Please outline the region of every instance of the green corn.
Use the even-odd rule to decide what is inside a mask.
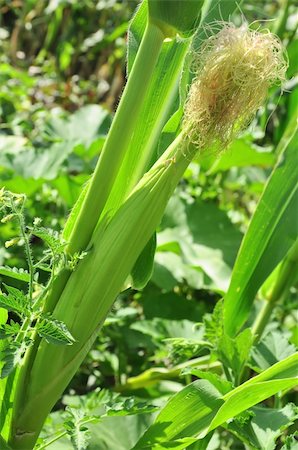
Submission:
[[[92,240],[91,250],[71,276],[54,311],[54,317],[64,321],[76,340],[75,344],[57,349],[56,346],[42,341],[30,371],[30,377],[26,380],[22,379],[22,373],[19,381],[24,387],[23,392],[18,388],[13,413],[12,434],[9,442],[13,449],[32,449],[46,417],[55,403],[61,395],[85,357],[126,278],[129,274],[138,256],[158,225],[168,201],[193,155],[189,153],[188,147],[181,134],[171,145],[161,158],[143,178],[129,197],[109,223],[100,225]],[[32,411],[39,411],[34,415]]]

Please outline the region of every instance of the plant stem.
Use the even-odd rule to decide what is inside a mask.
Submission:
[[[161,381],[175,378],[179,377],[181,370],[188,367],[200,367],[200,369],[219,369],[222,365],[218,362],[210,363],[210,357],[208,354],[207,356],[199,357],[186,362],[175,366],[169,369],[161,367],[152,368],[145,371],[139,375],[129,378],[125,384],[116,386],[114,391],[121,392],[131,390],[135,390],[147,387],[155,384]]]
[[[281,266],[278,277],[272,292],[268,300],[263,307],[260,312],[252,329],[254,336],[254,343],[256,344],[260,339],[268,322],[274,308],[277,302],[282,301],[288,294],[290,289],[294,283],[297,277],[298,267],[298,241],[296,241]]]
[[[83,203],[71,234],[67,251],[72,254],[86,249],[103,210],[120,167],[133,134],[134,125],[137,117],[142,109],[143,103],[146,98],[150,80],[153,72],[165,37],[161,30],[149,21],[147,26],[131,72],[116,113],[110,130]]]
[[[50,445],[62,438],[62,437],[67,436],[67,431],[65,430],[66,431],[62,431],[52,438],[51,438],[46,442],[45,443],[38,446],[37,450],[42,450],[46,448]],[[81,420],[80,423],[81,426],[96,422],[99,420],[99,419],[95,417],[91,417],[91,418]]]
[[[137,258],[161,220],[166,205],[176,186],[195,153],[195,149],[190,153],[185,136],[181,133],[162,156],[142,179],[130,196],[122,205],[106,227],[99,225],[92,239],[92,249],[72,274],[53,313],[55,318],[64,322],[77,341],[71,346],[57,347],[44,341],[41,342],[34,360],[28,361],[28,368],[22,368],[15,393],[10,443],[14,446],[14,450],[32,447],[37,438],[45,418],[70,381],[89,350],[114,301]],[[37,409],[38,415],[33,414]]]
[[[32,302],[33,290],[33,286],[35,270],[34,263],[31,251],[30,244],[30,239],[26,232],[26,227],[23,214],[23,209],[25,201],[25,197],[23,195],[23,202],[20,210],[17,209],[14,203],[13,196],[10,200],[11,205],[11,209],[18,219],[20,232],[21,236],[24,241],[25,253],[27,261],[28,267],[29,277],[29,282],[28,291],[30,302]]]

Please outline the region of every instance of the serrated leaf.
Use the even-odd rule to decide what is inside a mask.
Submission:
[[[30,313],[28,306],[29,306],[29,302],[27,297],[25,296],[23,292],[13,287],[7,285],[3,283],[8,293],[8,295],[1,293],[0,296],[0,307],[7,309],[9,311],[14,312],[21,316],[26,315]]]
[[[19,332],[20,328],[20,324],[17,323],[12,321],[10,324],[4,324],[0,325],[0,339],[4,339],[11,336],[15,335]]]
[[[3,275],[11,278],[16,279],[20,281],[29,282],[30,278],[28,271],[21,268],[19,268],[13,267],[13,268],[6,266],[0,266],[0,275]]]
[[[71,334],[64,323],[53,318],[46,317],[41,320],[41,322],[36,326],[39,336],[44,337],[47,342],[58,345],[72,345],[75,341],[74,337]]]
[[[22,359],[24,353],[26,349],[26,344],[25,346],[23,342],[17,346],[10,346],[1,351],[1,361],[4,362],[1,372],[0,378],[4,378],[11,374],[14,370],[20,363]]]
[[[155,412],[159,408],[146,402],[138,402],[133,398],[128,398],[121,401],[118,401],[105,404],[106,412],[106,416],[122,416],[138,414],[142,414]]]
[[[207,340],[215,346],[217,346],[218,341],[223,335],[223,301],[221,300],[216,303],[212,314],[205,314],[203,318],[205,329],[205,333],[204,335],[206,340]]]
[[[59,235],[59,233],[49,228],[41,227],[34,227],[30,229],[33,235],[38,237],[43,240],[54,253],[62,253],[64,249],[65,245],[65,242],[63,242]]]
[[[237,336],[235,338],[231,338],[227,335],[223,334],[219,340],[217,346],[217,352],[220,359],[227,368],[232,370],[235,380],[237,385],[245,363],[249,356],[250,350],[253,343],[253,336],[251,330],[247,328]]]
[[[277,439],[283,432],[286,429],[293,424],[293,421],[297,419],[298,412],[296,407],[292,404],[288,404],[284,408],[280,409],[257,407],[252,408],[252,416],[248,423],[246,423],[241,426],[237,422],[233,422],[227,427],[233,431],[236,431],[238,435],[243,436],[250,442],[253,447],[259,450],[275,450],[275,443]]]
[[[251,357],[253,366],[257,366],[259,369],[264,370],[268,368],[277,362],[282,360],[287,357],[294,354],[296,350],[294,345],[290,344],[288,340],[281,332],[275,330],[270,332],[252,349],[251,353]]]

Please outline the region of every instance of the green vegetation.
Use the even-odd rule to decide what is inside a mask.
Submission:
[[[294,402],[298,363],[296,322],[298,257],[297,72],[297,19],[292,1],[242,3],[220,0],[190,1],[143,0],[129,24],[136,2],[106,1],[34,1],[1,5],[0,44],[4,51],[1,57],[0,204],[1,221],[0,248],[0,412],[0,447],[7,450],[76,449],[106,450],[185,449],[295,449],[295,421],[298,415]]]

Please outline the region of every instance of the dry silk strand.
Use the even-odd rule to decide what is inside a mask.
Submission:
[[[199,52],[194,59],[195,71],[196,75],[190,89],[185,109],[183,128],[190,141],[201,149],[211,150],[209,148],[221,149],[227,146],[239,132],[247,126],[266,97],[268,89],[271,85],[280,83],[284,80],[287,67],[287,62],[282,44],[278,38],[267,30],[261,32],[250,30],[246,24],[238,28],[231,23],[224,23],[222,29],[215,35],[208,38],[203,44]]]

